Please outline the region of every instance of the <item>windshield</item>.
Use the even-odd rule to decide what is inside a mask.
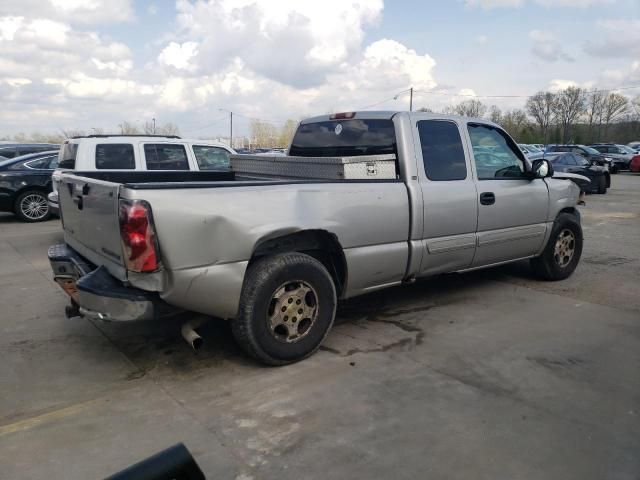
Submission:
[[[599,155],[602,153],[591,147],[589,147],[583,146],[585,147],[581,147],[584,151],[592,155]]]
[[[623,145],[619,145],[618,148],[624,153],[633,154],[637,153],[633,149],[627,146]]]
[[[15,160],[13,159],[7,159],[4,157],[0,157],[0,167],[3,167],[11,164],[15,162]]]
[[[62,146],[60,150],[58,167],[62,168],[75,169],[75,162],[77,153],[78,145],[77,143],[70,143],[65,142]]]
[[[396,148],[395,129],[391,119],[353,119],[318,122],[300,125],[294,136],[289,152],[290,156],[353,156],[387,154],[395,154]]]

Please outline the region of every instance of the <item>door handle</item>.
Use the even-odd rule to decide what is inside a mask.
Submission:
[[[480,194],[480,203],[483,205],[491,205],[495,203],[495,194],[492,192],[485,192]]]

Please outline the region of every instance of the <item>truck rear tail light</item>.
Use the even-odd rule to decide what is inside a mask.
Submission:
[[[355,117],[356,112],[343,112],[341,113],[337,113],[330,115],[330,119],[332,120],[345,119],[351,119]]]
[[[139,200],[131,201],[121,200],[119,207],[119,218],[122,249],[127,270],[138,272],[150,272],[158,270],[159,266],[158,255],[158,249],[150,206],[147,202]]]

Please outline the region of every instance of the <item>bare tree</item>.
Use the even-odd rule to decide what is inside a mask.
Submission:
[[[273,124],[255,119],[251,121],[250,128],[253,146],[260,148],[271,148],[275,146],[278,135],[278,129]]]
[[[550,127],[553,117],[553,108],[555,101],[555,93],[540,91],[528,99],[525,107],[527,112],[535,121],[540,128],[544,144],[548,144],[549,125]]]
[[[434,110],[429,107],[425,107],[427,106],[417,109],[418,112],[434,113]]]
[[[629,100],[624,96],[617,93],[609,93],[604,100],[602,108],[603,112],[602,116],[604,121],[604,136],[607,136],[609,125],[627,112],[629,107]]]
[[[463,101],[453,107],[453,112],[458,115],[463,116],[480,118],[486,113],[487,107],[480,100],[474,99]]]
[[[287,148],[291,142],[297,128],[299,122],[298,122],[289,118],[280,130],[278,137],[278,146],[282,148]]]
[[[170,122],[169,122],[160,126],[156,126],[156,130],[157,134],[164,135],[176,135],[176,136],[180,134],[178,126]]]
[[[60,131],[64,137],[65,138],[70,138],[82,136],[86,135],[86,134],[83,130],[75,129],[64,129]]]
[[[594,142],[594,137],[593,133],[596,123],[598,126],[598,134],[600,131],[600,126],[602,122],[603,112],[603,107],[605,96],[603,92],[599,91],[594,91],[587,94],[586,109],[586,116],[588,127],[588,135],[589,141]]]
[[[495,105],[492,105],[489,110],[489,119],[493,122],[498,124],[502,123],[502,112],[500,108]]]
[[[584,113],[586,104],[586,94],[584,90],[578,87],[571,86],[557,93],[556,99],[553,105],[553,112],[561,128],[561,140],[563,143],[568,141],[572,130],[573,125],[580,116]]]
[[[515,110],[508,111],[502,116],[502,120],[501,124],[505,130],[517,139],[520,139],[523,131],[529,124],[527,114],[524,110],[520,109],[513,109]]]
[[[122,123],[118,125],[120,129],[120,134],[125,135],[133,135],[140,134],[140,130],[133,124],[127,121],[123,121]]]

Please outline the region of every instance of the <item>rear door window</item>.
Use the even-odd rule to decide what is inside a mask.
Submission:
[[[57,165],[57,156],[48,156],[28,162],[25,164],[28,168],[46,170],[46,169],[55,168],[50,166],[54,158]]]
[[[226,168],[229,166],[229,152],[223,148],[213,146],[199,145],[193,145],[193,151],[200,170],[204,170]]]
[[[186,150],[183,144],[145,144],[144,147],[146,166],[148,170],[189,170],[189,165]]]
[[[430,180],[437,181],[464,180],[467,176],[466,160],[458,127],[455,123],[448,121],[426,120],[417,122],[424,165],[426,175]]]
[[[132,144],[120,144],[110,143],[108,144],[100,144],[96,145],[95,161],[96,169],[107,169],[122,170],[135,169],[135,158]]]
[[[0,148],[0,156],[4,157],[5,158],[10,159],[15,157],[17,153],[17,151],[16,147],[7,147],[3,148]]]
[[[341,156],[353,156],[387,154],[396,154],[396,143],[395,130],[392,119],[343,119],[301,124],[298,128],[294,136],[289,152],[290,156],[318,156],[322,157]]]

